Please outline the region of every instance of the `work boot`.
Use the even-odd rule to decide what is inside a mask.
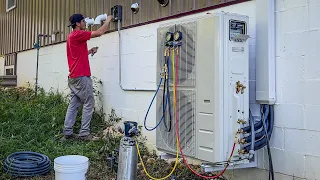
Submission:
[[[88,134],[90,135],[80,136],[79,134],[78,138],[79,140],[88,141],[97,141],[101,138],[91,135],[93,134]]]
[[[72,135],[64,135],[60,140],[60,141],[64,141],[76,139],[79,137],[75,134],[70,134]]]

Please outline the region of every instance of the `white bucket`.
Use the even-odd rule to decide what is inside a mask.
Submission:
[[[84,156],[74,155],[69,155],[67,156],[63,156],[59,157],[54,160],[55,180],[86,180],[86,176],[89,165],[89,160],[88,158]]]

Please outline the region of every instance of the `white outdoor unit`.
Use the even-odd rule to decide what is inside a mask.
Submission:
[[[224,13],[219,13],[196,19],[164,26],[158,28],[158,53],[157,78],[159,83],[161,70],[164,63],[165,37],[167,32],[174,32],[178,30],[183,33],[182,45],[179,50],[179,75],[177,90],[177,107],[179,114],[179,128],[181,144],[184,154],[188,157],[211,163],[226,161],[231,152],[236,132],[242,127],[249,125],[249,70],[248,25],[249,17],[240,15]],[[158,128],[156,136],[157,140],[156,147],[161,151],[174,155],[176,148],[175,121],[172,117],[172,128],[169,133],[162,122]],[[162,100],[163,94],[163,86],[161,86],[157,96],[157,110],[156,115],[158,124],[162,116],[163,112]],[[239,154],[242,145],[237,143],[234,153],[234,157],[239,158],[244,158],[248,155]],[[172,116],[174,111],[172,101],[173,97],[172,76],[169,77],[171,96],[171,108]],[[243,85],[243,92],[237,92],[237,85]],[[238,123],[239,119],[248,123],[245,124]],[[169,120],[168,112],[165,120]],[[247,163],[250,161],[241,161],[241,163]]]

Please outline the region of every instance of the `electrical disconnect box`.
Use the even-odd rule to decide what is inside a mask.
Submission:
[[[119,20],[122,21],[122,6],[120,5],[116,5],[111,8],[111,12],[113,16],[113,20],[114,22]]]
[[[219,13],[192,20],[164,26],[158,28],[158,51],[157,78],[160,82],[160,75],[164,61],[164,52],[166,48],[166,33],[180,31],[182,35],[182,44],[179,48],[179,54],[176,60],[178,65],[177,94],[177,107],[179,123],[180,142],[184,154],[190,158],[212,163],[221,162],[225,162],[228,158],[232,150],[236,134],[241,127],[248,126],[249,118],[249,70],[248,25],[249,17],[240,15],[224,13]],[[157,141],[156,145],[159,150],[174,155],[176,151],[176,137],[174,129],[168,132],[163,122],[157,129]],[[233,156],[233,160],[242,163],[249,163],[248,154],[242,153],[243,145],[237,142]],[[156,111],[157,123],[160,121],[163,114],[163,86],[161,86],[157,95],[157,107]],[[172,95],[172,75],[169,71],[169,82],[170,92]],[[170,119],[169,114],[165,114],[166,122]],[[175,127],[175,121],[172,119],[172,126]],[[171,101],[171,112],[173,112],[173,105]]]

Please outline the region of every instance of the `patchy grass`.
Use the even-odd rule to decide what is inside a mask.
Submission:
[[[97,142],[72,141],[60,142],[64,121],[64,119],[68,104],[68,98],[57,92],[46,93],[41,88],[37,97],[34,97],[34,91],[28,88],[19,88],[5,89],[0,87],[0,169],[0,179],[16,179],[3,172],[3,163],[6,157],[10,154],[19,151],[32,151],[47,155],[50,159],[52,164],[51,171],[47,176],[28,178],[20,178],[20,180],[48,180],[54,179],[53,161],[56,157],[73,154],[84,155],[90,159],[90,165],[88,173],[88,179],[102,180],[109,179],[116,179],[116,172],[108,168],[106,160],[108,155],[114,153],[114,150],[118,148],[122,135],[115,126],[122,118],[117,117],[114,110],[106,117],[101,106],[95,110],[91,125],[91,132],[103,138]],[[149,173],[155,177],[164,177],[172,170],[174,163],[169,163],[160,159],[154,153],[150,153],[144,144],[146,139],[140,135],[139,142],[140,150]],[[199,179],[189,171],[183,163],[179,163],[178,167],[170,179]],[[150,179],[144,173],[140,163],[138,163],[137,179],[142,180],[146,180]],[[82,112],[80,109],[76,122],[74,130],[76,134],[81,124],[81,116]],[[95,85],[95,94],[99,101],[101,94],[96,89],[98,85]]]
[[[10,154],[19,151],[32,151],[44,154],[48,156],[53,164],[54,158],[65,155],[76,154],[87,156],[92,164],[89,173],[89,179],[100,179],[95,177],[104,172],[102,167],[105,167],[105,159],[104,159],[106,151],[99,151],[104,144],[104,140],[97,142],[71,141],[61,142],[59,141],[62,136],[62,132],[64,121],[64,119],[68,104],[67,98],[62,96],[60,93],[45,93],[42,89],[35,99],[33,90],[24,88],[4,89],[2,87],[0,97],[0,169],[0,179],[11,179],[2,169],[5,158]],[[96,111],[93,116],[91,129],[93,133],[100,134],[108,125],[104,119],[104,115]],[[74,129],[77,133],[81,124],[81,111],[80,109]],[[41,179],[50,179],[52,175],[49,176]],[[100,167],[99,171],[95,171],[95,167]],[[52,167],[52,173],[53,175],[53,165]],[[104,175],[108,174],[106,171]]]

